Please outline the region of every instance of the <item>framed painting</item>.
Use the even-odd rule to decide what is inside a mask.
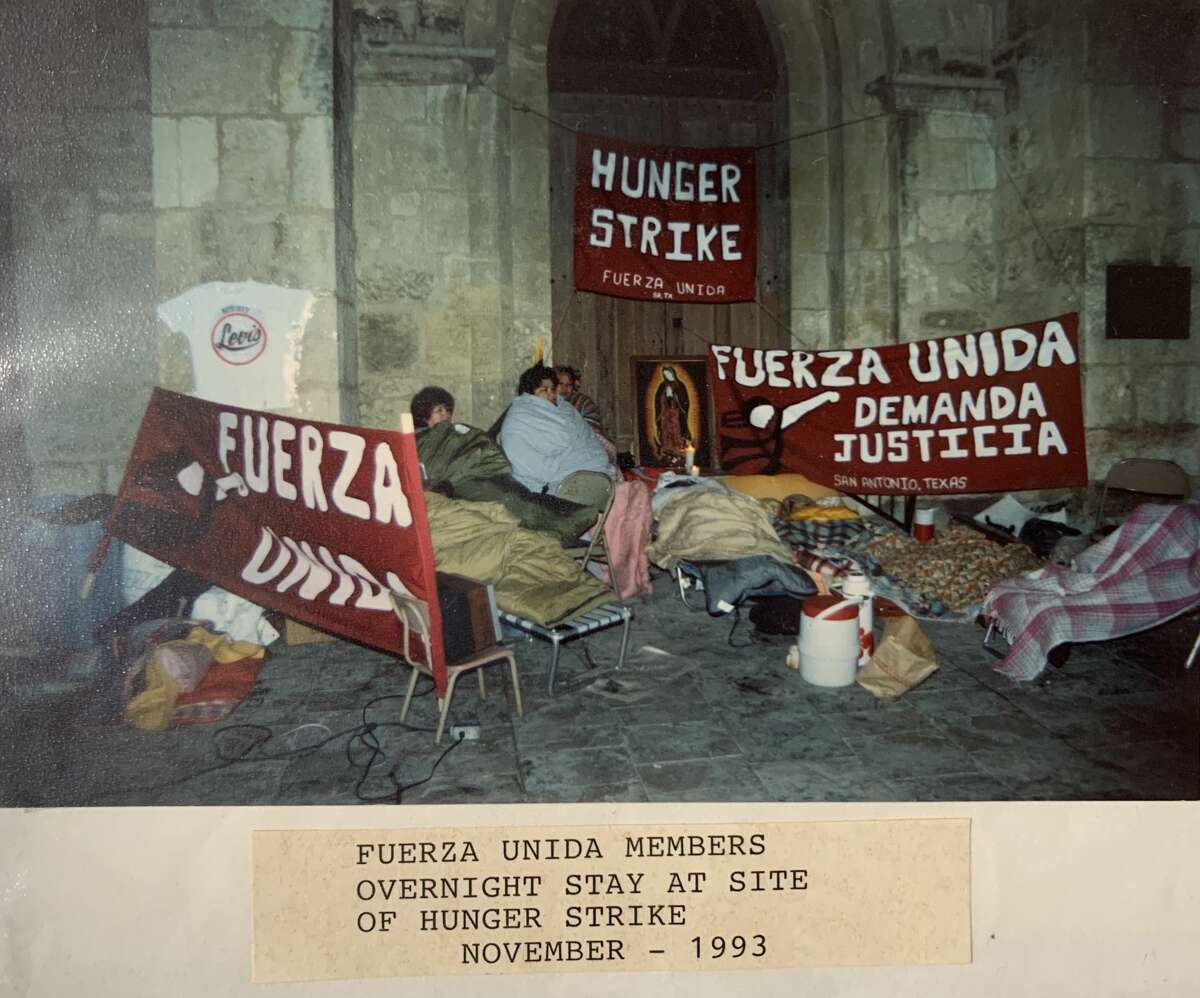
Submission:
[[[712,462],[711,431],[711,400],[709,391],[706,356],[635,356],[631,358],[632,401],[635,407],[635,455],[640,465],[684,470],[693,465],[708,470]]]

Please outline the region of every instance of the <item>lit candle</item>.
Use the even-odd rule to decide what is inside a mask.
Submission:
[[[691,475],[695,475],[697,471],[696,467],[693,462],[694,461],[695,451],[694,447],[689,446],[685,452],[685,467]]]

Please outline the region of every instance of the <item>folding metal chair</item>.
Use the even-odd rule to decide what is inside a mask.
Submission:
[[[585,572],[591,559],[599,560],[604,557],[604,526],[610,511],[615,493],[614,483],[606,474],[594,471],[578,471],[569,475],[560,482],[554,493],[556,497],[596,509],[598,513],[598,520],[591,530],[588,545],[578,545],[565,549],[573,558],[581,559],[581,565]]]
[[[400,715],[402,722],[407,717],[419,674],[433,675],[429,663],[432,659],[428,605],[422,600],[401,595],[393,591],[390,594],[393,607],[402,624],[404,657],[412,672]],[[438,721],[434,744],[440,743],[457,679],[465,672],[477,670],[481,698],[487,697],[482,667],[507,660],[511,675],[515,705],[519,716],[523,714],[519,676],[514,655],[510,649],[495,646],[446,665],[447,685],[445,696],[438,698]],[[410,638],[414,631],[424,650],[424,661],[417,661],[409,654]]]
[[[1104,527],[1103,513],[1110,489],[1156,496],[1184,498],[1190,494],[1189,476],[1173,461],[1136,458],[1127,458],[1119,461],[1110,469],[1104,481],[1094,528],[1093,536]]]

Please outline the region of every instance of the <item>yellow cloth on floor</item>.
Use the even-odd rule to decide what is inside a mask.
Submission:
[[[159,661],[157,655],[160,645],[146,652],[139,664],[145,671],[145,689],[127,704],[123,717],[128,724],[141,730],[161,731],[168,727],[180,690]],[[186,637],[174,643],[198,644],[205,647],[216,663],[228,663],[247,658],[262,658],[266,653],[265,647],[249,642],[232,640],[225,635],[216,633],[203,626],[196,626],[189,631]]]

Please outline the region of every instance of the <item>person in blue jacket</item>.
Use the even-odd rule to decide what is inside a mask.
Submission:
[[[523,371],[518,384],[518,394],[510,406],[500,429],[499,442],[512,466],[514,477],[532,491],[553,493],[564,478],[579,470],[599,471],[615,479],[616,472],[598,438],[578,411],[568,403],[559,401],[554,370],[539,364]]]

